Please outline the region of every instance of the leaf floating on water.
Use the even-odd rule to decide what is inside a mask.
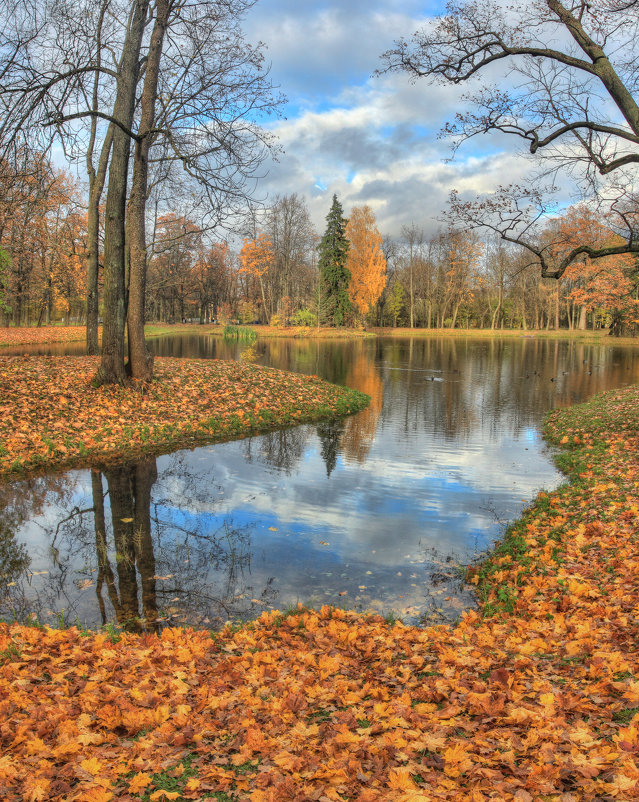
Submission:
[[[270,532],[271,531],[275,531],[273,532],[279,531],[277,527],[274,527],[272,526],[268,528]]]
[[[330,545],[329,542],[324,541],[320,541],[320,545],[326,546]]]

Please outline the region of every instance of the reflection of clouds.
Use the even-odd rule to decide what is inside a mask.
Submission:
[[[559,479],[542,447],[538,429],[544,411],[567,396],[577,400],[638,377],[639,355],[616,345],[592,347],[552,341],[473,342],[436,338],[313,344],[284,341],[266,352],[267,359],[344,381],[368,380],[376,398],[372,424],[365,411],[334,427],[303,426],[250,439],[179,452],[157,459],[158,478],[150,491],[156,573],[176,579],[158,580],[158,596],[184,611],[188,597],[194,622],[210,618],[218,601],[240,615],[252,615],[259,607],[252,599],[282,606],[297,601],[340,603],[357,609],[379,603],[387,609],[426,603],[430,552],[467,559],[500,533],[503,521],[513,518],[538,489]],[[42,587],[39,604],[88,621],[95,612],[95,590],[76,587],[77,581],[91,579],[96,565],[96,540],[91,513],[85,515],[83,532],[77,517],[52,534],[70,512],[92,508],[89,472],[79,471],[15,484],[13,498],[5,492],[0,502],[25,522],[15,529],[16,541],[27,545],[33,571],[49,571],[24,585],[25,597]],[[361,460],[349,459],[341,432],[347,425],[360,449],[348,446]],[[584,359],[593,364],[593,375],[583,369]],[[537,379],[525,379],[536,369]]]
[[[557,481],[548,458],[534,450],[523,452],[524,444],[504,438],[499,442],[481,448],[479,443],[457,449],[427,433],[410,439],[410,450],[392,431],[380,432],[366,461],[357,465],[340,460],[331,477],[327,479],[317,437],[308,426],[309,445],[294,475],[280,480],[254,459],[248,476],[236,444],[224,444],[210,449],[211,467],[199,466],[203,481],[223,482],[224,494],[208,501],[190,500],[175,475],[173,492],[192,513],[233,514],[304,534],[310,544],[323,538],[346,559],[355,559],[364,547],[378,550],[373,563],[400,562],[407,549],[415,549],[420,539],[437,548],[472,553],[479,537],[481,546],[500,532],[495,516],[512,518],[540,487]],[[265,525],[260,537],[266,542],[273,539]]]

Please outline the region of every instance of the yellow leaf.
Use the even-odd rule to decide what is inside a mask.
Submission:
[[[109,802],[113,797],[113,793],[103,787],[95,786],[84,791],[77,799],[81,802]]]
[[[83,769],[89,773],[95,776],[102,770],[102,764],[97,758],[93,757],[88,759],[83,760],[80,764]]]
[[[138,794],[142,790],[146,788],[150,784],[152,780],[150,775],[142,772],[137,774],[133,777],[129,783],[129,791],[133,794]]]
[[[408,769],[406,768],[396,768],[398,769],[393,769],[389,772],[388,787],[394,790],[403,791],[413,791],[418,790],[418,787],[413,780]]]

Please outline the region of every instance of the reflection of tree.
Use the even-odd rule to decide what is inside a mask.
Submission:
[[[345,424],[343,420],[334,420],[320,423],[317,427],[317,434],[321,443],[321,454],[326,466],[327,476],[330,476],[333,470],[335,469],[340,448],[340,444],[344,431]]]
[[[246,460],[251,463],[256,458],[289,474],[301,460],[309,437],[308,426],[296,426],[290,428],[269,432],[257,438],[250,438],[245,441],[243,449]],[[254,447],[257,443],[259,449],[257,457],[254,452]]]
[[[155,561],[151,536],[150,504],[152,487],[157,478],[156,458],[150,458],[135,465],[105,470],[110,502],[112,527],[114,537],[117,584],[109,561],[106,531],[102,479],[98,470],[91,471],[98,572],[96,591],[103,625],[108,622],[101,591],[104,584],[119,624],[135,629],[139,628],[140,614],[139,610],[137,572],[140,576],[142,611],[141,617],[151,629],[157,628],[158,611],[155,578]]]
[[[24,545],[17,543],[14,528],[6,521],[0,519],[0,598],[4,597],[11,583],[15,583],[19,576],[28,569],[30,560]]]
[[[32,559],[25,544],[18,542],[18,532],[25,522],[42,514],[47,503],[53,499],[60,504],[64,504],[71,495],[71,483],[61,476],[56,475],[48,477],[34,477],[17,482],[0,484],[0,610],[9,611],[15,616],[29,613],[28,605],[25,601],[26,590],[33,576],[30,569]]]
[[[49,546],[46,570],[27,572],[26,551],[12,536],[11,519],[0,518],[0,571],[8,575],[9,568],[20,576],[0,601],[2,611],[13,610],[19,619],[34,615],[44,623],[53,618],[67,625],[79,622],[91,625],[114,621],[130,630],[156,629],[165,622],[215,626],[229,619],[248,618],[272,600],[275,592],[270,579],[261,591],[250,585],[251,539],[249,527],[234,526],[233,521],[210,514],[218,490],[212,482],[209,469],[202,475],[187,470],[180,455],[172,456],[158,480],[155,457],[133,464],[91,470],[89,488],[80,477],[72,493],[58,494],[54,507],[38,494],[30,505],[21,499],[20,511],[37,508],[47,522],[44,531]],[[27,536],[38,536],[41,522],[27,526]],[[95,589],[97,604],[91,602],[90,588]],[[6,555],[7,572],[2,567]]]
[[[382,410],[384,393],[383,384],[374,360],[374,354],[364,347],[364,343],[358,343],[359,347],[354,354],[346,379],[346,385],[368,394],[371,398],[369,406],[361,412],[346,419],[341,444],[346,456],[355,459],[359,462],[363,462],[366,458],[376,435],[378,422]]]
[[[355,343],[349,340],[322,340],[283,338],[274,338],[264,341],[265,354],[262,362],[278,369],[314,375],[318,375],[327,380],[339,384],[346,384],[346,376],[352,360],[352,353],[354,345],[361,346],[361,342]]]

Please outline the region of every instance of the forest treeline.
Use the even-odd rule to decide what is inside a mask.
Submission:
[[[397,326],[435,328],[611,328],[612,333],[636,334],[639,317],[639,269],[635,255],[619,255],[593,260],[585,256],[571,264],[560,280],[543,278],[528,252],[498,239],[481,239],[475,231],[447,229],[426,237],[419,222],[403,228],[400,237],[381,237],[372,210],[366,206],[350,208],[347,220],[334,197],[323,236],[314,229],[305,200],[297,194],[278,196],[254,221],[253,231],[234,247],[226,241],[216,241],[205,227],[177,213],[163,213],[148,221],[149,251],[148,284],[145,313],[147,321],[255,322],[285,325]],[[84,323],[86,318],[87,222],[86,199],[81,185],[42,156],[29,155],[28,165],[0,165],[0,322],[4,325],[41,325],[55,322]],[[584,205],[571,207],[549,220],[540,236],[550,242],[557,260],[578,242],[589,241],[595,246],[615,242],[615,232]]]

